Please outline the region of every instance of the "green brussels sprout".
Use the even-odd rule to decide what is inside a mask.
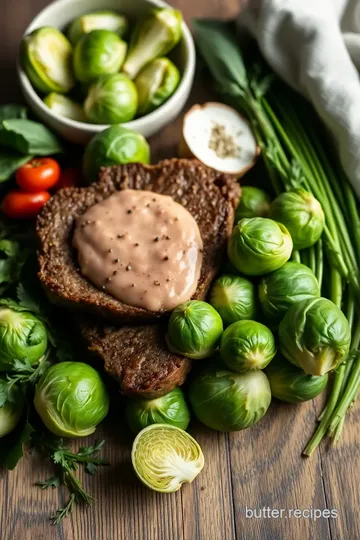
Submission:
[[[254,285],[246,279],[239,276],[229,275],[225,275],[218,278],[214,283],[210,292],[210,304],[217,310],[223,321],[225,327],[237,321],[254,319],[256,315],[256,298]]]
[[[102,75],[117,73],[121,68],[125,59],[127,49],[127,45],[116,33],[106,30],[95,30],[86,34],[79,40],[74,49],[73,66],[76,79],[82,83],[90,83]]]
[[[44,98],[44,102],[51,111],[55,114],[60,117],[68,118],[80,122],[86,122],[86,117],[82,106],[66,96],[53,92]]]
[[[136,87],[134,83],[124,74],[119,73],[112,75],[105,75],[101,77],[91,86],[84,106],[86,115],[89,121],[98,124],[114,124],[127,122],[133,119],[137,111],[138,99]]]
[[[0,307],[0,371],[11,371],[14,359],[20,359],[27,358],[32,365],[39,361],[46,351],[48,342],[47,333],[45,326],[36,316],[28,312],[19,312],[6,307]]]
[[[128,21],[126,17],[113,11],[108,11],[105,10],[101,11],[95,11],[81,16],[75,19],[70,25],[67,33],[70,41],[74,46],[84,35],[96,30],[107,30],[116,33],[121,37],[124,37],[128,29]]]
[[[309,268],[302,264],[294,262],[287,262],[284,266],[268,275],[263,278],[259,286],[259,297],[263,312],[273,326],[278,325],[288,310],[295,304],[305,299],[320,297],[320,290],[318,282],[314,274]]]
[[[271,200],[269,195],[264,191],[256,187],[248,186],[242,186],[242,190],[240,202],[235,211],[235,220],[238,221],[245,218],[262,217],[267,217],[269,211]]]
[[[330,300],[323,298],[314,298],[301,301],[290,308],[279,326],[280,350],[285,357],[293,364],[300,367],[308,374],[320,376],[331,370],[335,369],[349,352],[351,337],[348,321],[340,309]]]
[[[236,267],[238,271],[248,275],[263,275],[276,270],[285,264],[291,256],[293,246],[291,237],[285,226],[270,219],[258,217],[256,218],[242,219],[235,227],[230,238],[228,248],[228,256],[232,264]]]
[[[11,391],[11,395],[12,401],[7,401],[4,406],[0,407],[0,438],[4,437],[14,431],[18,424],[22,415],[24,407],[24,398],[19,388],[15,385],[13,385]],[[0,377],[0,381],[4,381],[5,379]]]
[[[138,162],[148,164],[150,161],[150,148],[146,140],[142,135],[138,133],[118,125],[115,125],[103,131],[94,137],[88,144],[85,151],[83,166],[85,176],[89,183],[95,181],[101,167]]]
[[[190,421],[190,413],[181,388],[177,388],[167,394],[159,398],[151,400],[130,400],[127,402],[126,413],[127,422],[133,433],[136,434],[146,427],[152,424],[169,424],[184,430],[186,430]]]
[[[237,372],[241,372],[265,368],[276,354],[276,348],[274,336],[270,330],[265,326],[258,322],[247,320],[242,320],[232,324],[226,329],[221,338],[220,347],[220,352],[221,358],[224,363],[230,369]]]
[[[292,237],[295,250],[301,250],[312,246],[318,241],[322,234],[325,223],[325,217],[320,203],[311,193],[301,189],[280,194],[273,202],[270,208],[269,217],[285,225]]]
[[[170,8],[158,8],[152,10],[147,16],[138,23],[131,37],[129,49],[127,57],[122,69],[132,80],[140,72],[142,68],[152,60],[159,57],[164,56],[171,51],[180,40],[182,33],[182,16],[181,12]]]
[[[202,359],[211,356],[217,347],[223,330],[223,325],[221,317],[215,309],[209,304],[205,302],[193,300],[184,303],[178,306],[173,312],[169,321],[167,339],[168,346],[171,351],[193,359]]]
[[[36,30],[24,38],[21,47],[21,58],[24,69],[31,82],[36,89],[46,94],[50,92],[67,93],[75,86],[75,81],[72,70],[72,46],[68,40],[58,29],[50,27],[43,27]]]
[[[178,68],[167,58],[162,57],[154,60],[145,66],[137,76],[134,81],[137,88],[139,100],[138,115],[144,115],[149,113],[161,106],[175,91],[180,81],[180,74]]]
[[[272,396],[282,401],[293,403],[297,403],[312,400],[324,390],[328,381],[328,375],[316,376],[307,374],[301,369],[290,363],[278,354],[268,366],[265,371],[271,387]]]
[[[212,367],[197,376],[190,385],[189,392],[189,399],[194,413],[198,420],[212,429],[225,432],[237,431],[250,427],[261,420],[269,408],[271,401],[271,392],[269,382],[265,374],[260,370],[251,371],[240,374],[225,370],[220,368]]]
[[[106,417],[109,409],[109,397],[105,386],[98,372],[87,364],[76,362],[62,362],[51,367],[41,378],[36,387],[34,403],[36,410],[46,427],[54,434],[61,437],[82,437],[94,433],[97,425]]]

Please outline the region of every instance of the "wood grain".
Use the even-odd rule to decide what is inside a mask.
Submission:
[[[84,475],[84,482],[97,500],[92,508],[78,508],[72,516],[56,529],[49,524],[48,517],[57,507],[65,502],[65,493],[54,490],[43,492],[33,485],[35,481],[52,475],[52,468],[36,455],[28,455],[13,473],[0,472],[0,540],[283,540],[354,540],[360,538],[359,511],[359,473],[360,469],[359,406],[351,413],[337,449],[328,449],[326,444],[310,459],[301,459],[301,451],[313,429],[320,403],[289,406],[274,403],[265,419],[252,429],[227,435],[213,432],[194,423],[190,430],[202,446],[206,461],[204,471],[196,481],[175,494],[162,496],[145,489],[135,480],[130,461],[131,436],[123,420],[121,399],[117,398],[112,405],[112,415],[98,431],[96,436],[107,440],[105,453],[112,466],[101,469],[96,478]],[[14,68],[17,49],[23,30],[37,12],[49,2],[45,0],[1,0],[0,35],[1,102],[18,101],[20,97]],[[234,0],[177,0],[172,3],[181,9],[188,20],[193,16],[234,17],[240,10],[241,2]],[[281,518],[246,518],[245,508],[258,509],[265,507],[276,509],[338,509],[338,519]],[[180,118],[151,141],[154,156],[161,157],[175,155],[181,124]],[[190,103],[202,101],[209,96],[202,81],[197,81]]]

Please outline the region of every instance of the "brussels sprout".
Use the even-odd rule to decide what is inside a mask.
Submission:
[[[210,304],[217,310],[221,317],[225,326],[227,326],[239,320],[254,319],[256,315],[256,305],[255,286],[249,281],[239,276],[229,275],[224,275],[217,279],[213,285],[210,294]]]
[[[323,298],[315,298],[302,301],[292,306],[286,314],[279,327],[280,349],[283,355],[296,366],[300,366],[306,373],[320,376],[337,367],[349,351],[351,336],[348,322],[341,310],[330,300]]]
[[[146,140],[142,135],[138,133],[117,125],[109,128],[96,135],[88,144],[85,151],[83,167],[85,176],[89,183],[96,180],[100,167],[137,162],[148,164],[150,161],[150,148]]]
[[[249,186],[242,186],[242,190],[240,202],[236,209],[235,214],[235,220],[238,221],[245,218],[262,217],[267,217],[269,211],[271,200],[269,196],[266,192],[261,189],[255,187]]]
[[[288,262],[279,269],[263,278],[259,287],[259,297],[262,308],[265,315],[274,326],[278,324],[291,306],[305,299],[320,297],[320,289],[316,278],[312,271],[304,265],[294,262]]]
[[[46,427],[54,434],[61,437],[82,437],[94,433],[97,425],[106,417],[109,407],[109,399],[106,388],[97,371],[88,365],[80,362],[62,362],[51,367],[42,377],[36,387],[34,403],[36,409]]]
[[[73,75],[71,63],[72,57],[72,48],[70,43],[67,39],[58,29],[50,27],[43,27],[36,30],[24,38],[21,47],[21,56],[24,69],[34,87],[41,92],[46,93],[52,92],[65,93],[69,92],[75,85],[75,80]]]
[[[270,219],[258,217],[259,218],[242,219],[235,227],[229,241],[228,250],[228,255],[231,262],[240,272],[249,275],[263,275],[276,270],[285,264],[291,256],[293,246],[291,237],[285,226]]]
[[[80,122],[86,122],[86,117],[82,106],[66,96],[53,92],[44,99],[44,103],[51,109],[53,113],[60,117],[68,118]]]
[[[24,407],[24,399],[22,394],[19,388],[15,384],[12,388],[11,393],[12,401],[7,401],[3,407],[0,407],[0,438],[1,438],[11,433],[17,426],[21,418]],[[0,381],[5,379],[0,377]]]
[[[132,81],[124,74],[119,73],[114,75],[105,75],[101,77],[90,87],[88,96],[85,102],[85,112],[89,121],[98,124],[112,124],[128,122],[134,118],[137,110],[138,99],[136,87]]]
[[[28,312],[18,312],[6,307],[0,307],[0,371],[11,371],[14,359],[20,359],[27,358],[31,364],[35,364],[44,354],[47,348],[47,332],[43,323],[35,316]]]
[[[299,250],[310,247],[318,241],[322,234],[325,223],[325,216],[319,201],[309,192],[299,188],[298,190],[281,194],[274,200],[270,208],[269,216],[273,219],[285,225],[291,234],[295,250]]]
[[[144,19],[140,21],[132,34],[127,58],[123,67],[123,71],[128,74],[131,79],[135,78],[142,68],[152,60],[165,55],[171,51],[180,40],[182,33],[182,16],[181,12],[170,8],[161,8],[157,9],[153,9]]]
[[[73,66],[76,79],[80,82],[85,83],[90,83],[102,75],[116,73],[120,70],[125,58],[127,49],[127,45],[116,33],[106,30],[95,30],[87,34],[85,34],[75,46],[73,61]]]
[[[124,37],[128,29],[128,21],[126,17],[113,11],[107,11],[95,11],[81,16],[75,19],[71,24],[68,30],[68,37],[71,43],[75,45],[83,35],[99,29],[111,31],[118,34],[120,37]]]
[[[219,431],[228,432],[241,430],[249,427],[261,420],[267,411],[271,402],[271,391],[267,377],[262,371],[257,370],[240,374],[225,370],[212,367],[197,376],[190,385],[189,392],[190,402],[195,415],[202,423],[211,428]]]
[[[173,312],[170,318],[168,327],[167,342],[170,350],[193,359],[202,359],[211,356],[217,347],[223,330],[223,325],[221,317],[215,309],[208,303],[194,300],[179,305]]]
[[[319,395],[326,387],[328,380],[328,375],[316,376],[307,374],[301,369],[293,365],[278,354],[265,370],[266,374],[269,380],[272,396],[282,401],[293,403],[297,403],[307,401],[312,399]]]
[[[167,394],[159,398],[151,400],[129,400],[126,409],[126,416],[128,424],[134,434],[138,433],[143,429],[152,424],[167,424],[175,426],[186,431],[190,421],[190,414],[181,388],[177,388]]]
[[[180,79],[180,73],[176,66],[167,58],[158,58],[147,64],[137,76],[134,81],[137,88],[139,100],[138,115],[144,115],[149,113],[161,106],[175,91],[178,86]]]
[[[171,493],[179,490],[183,483],[191,483],[201,471],[204,465],[204,457],[200,446],[195,439],[186,432],[178,427],[162,424],[155,424],[149,426],[141,431],[134,440],[131,456],[133,466],[137,476],[147,487],[161,493]]]
[[[265,326],[259,322],[243,320],[231,324],[225,331],[222,336],[220,344],[220,353],[222,360],[226,365],[230,369],[237,372],[242,372],[250,370],[264,369],[276,354],[276,349],[274,337],[271,331]]]

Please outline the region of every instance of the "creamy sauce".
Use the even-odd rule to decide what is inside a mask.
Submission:
[[[201,235],[196,221],[188,211],[170,197],[146,191],[128,189],[117,192],[105,200],[93,206],[77,220],[73,241],[73,245],[78,251],[78,257],[81,273],[99,288],[126,304],[143,308],[152,311],[171,310],[181,303],[190,299],[196,291],[201,269],[203,245]]]

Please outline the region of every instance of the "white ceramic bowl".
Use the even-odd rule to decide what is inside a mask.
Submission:
[[[172,54],[172,58],[180,70],[182,77],[180,85],[172,97],[163,105],[153,112],[143,117],[124,124],[124,126],[141,133],[146,137],[150,137],[176,118],[187,101],[193,83],[195,68],[195,49],[193,40],[188,26],[183,22],[183,37]],[[27,29],[25,36],[41,26],[53,26],[64,30],[72,20],[81,15],[96,10],[102,10],[106,9],[115,10],[127,16],[132,20],[136,20],[153,7],[165,7],[169,5],[161,0],[57,0],[40,12]],[[85,144],[95,135],[108,127],[108,125],[87,124],[56,116],[44,103],[33,87],[18,60],[18,73],[23,94],[26,102],[40,120],[61,136],[77,144]]]

